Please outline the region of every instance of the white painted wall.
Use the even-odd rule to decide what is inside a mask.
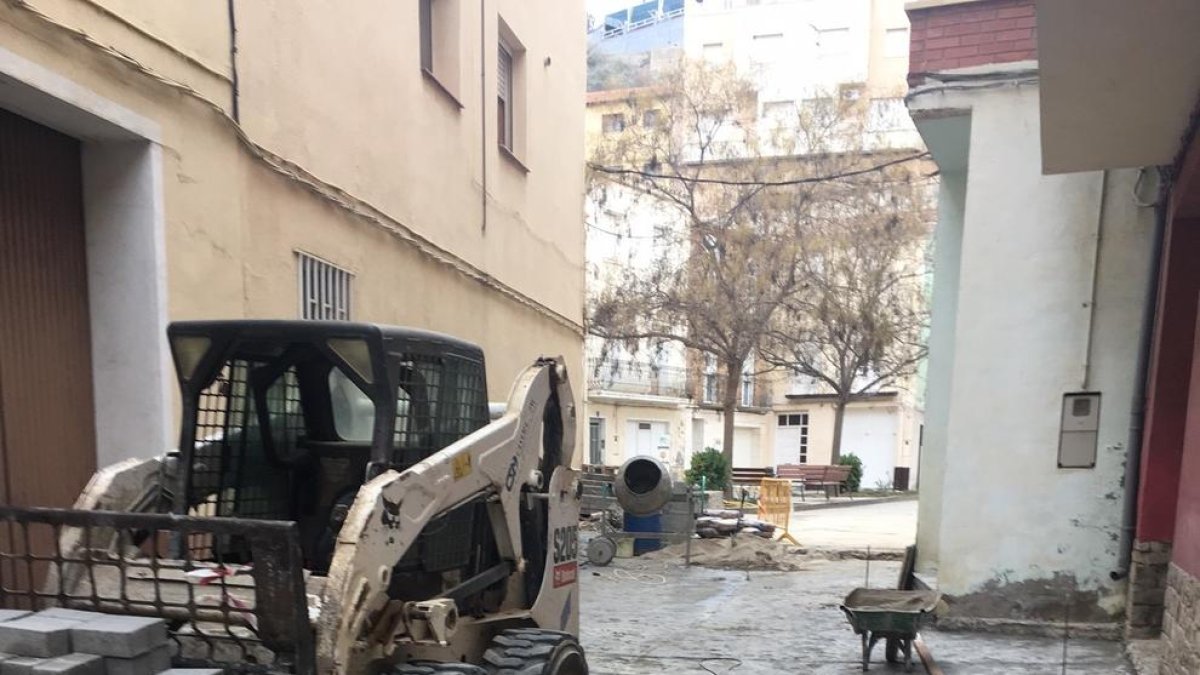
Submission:
[[[924,443],[920,458],[920,492],[917,535],[918,566],[926,572],[936,569],[939,551],[949,411],[952,393],[952,372],[956,347],[955,330],[957,319],[958,289],[967,176],[962,170],[943,173],[939,190],[938,218],[934,246],[934,281],[931,302],[930,332],[928,346]],[[965,158],[970,138],[964,137],[961,151]]]
[[[167,311],[161,147],[146,141],[85,143],[82,156],[89,300],[93,360],[98,466],[105,466],[127,458],[157,456],[177,446],[171,426],[170,393],[175,381],[165,334]]]
[[[1041,175],[1038,94],[1035,85],[915,96],[912,107],[971,110],[969,165],[956,301],[946,299],[947,281],[938,280],[929,382],[929,412],[923,489],[936,485],[937,465],[942,467],[938,571],[942,592],[967,594],[988,585],[1050,579],[1061,573],[1075,578],[1081,590],[1098,590],[1111,612],[1123,607],[1123,588],[1108,575],[1117,565],[1123,468],[1135,358],[1153,227],[1153,213],[1131,204],[1132,170],[1109,174],[1106,199],[1101,212],[1102,174]],[[1103,393],[1098,460],[1094,470],[1059,470],[1056,463],[1062,394],[1086,388]],[[1089,382],[1083,383],[1085,350],[1092,311],[1090,295],[1099,219],[1103,217]],[[950,244],[938,259],[953,270],[953,207],[948,227],[938,230]]]

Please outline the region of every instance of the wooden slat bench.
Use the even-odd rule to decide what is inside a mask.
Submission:
[[[736,488],[745,489],[749,497],[757,499],[761,479],[773,477],[774,471],[772,467],[732,467],[731,472],[731,485],[735,490],[735,497],[739,496],[741,491]]]
[[[826,497],[829,501],[831,492],[835,495],[845,488],[850,473],[851,467],[844,465],[825,465],[786,464],[777,466],[776,477],[790,480],[801,487],[801,499],[804,500],[806,489],[823,489]]]

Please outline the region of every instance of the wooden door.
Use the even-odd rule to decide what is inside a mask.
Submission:
[[[96,468],[95,429],[80,151],[79,141],[0,109],[0,502],[22,506],[70,506]]]

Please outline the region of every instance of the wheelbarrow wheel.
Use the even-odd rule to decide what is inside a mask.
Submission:
[[[885,650],[885,654],[887,662],[892,664],[899,663],[900,644],[898,638],[887,638]]]

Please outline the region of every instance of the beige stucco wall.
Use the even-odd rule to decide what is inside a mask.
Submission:
[[[628,426],[630,422],[667,422],[670,438],[670,450],[666,457],[660,457],[676,474],[681,475],[690,460],[691,410],[678,404],[666,403],[654,406],[644,405],[633,405],[592,400],[587,403],[587,419],[599,418],[604,420],[604,434],[605,438],[604,463],[610,466],[618,466],[631,456],[632,439],[628,439]],[[586,449],[582,454],[586,457]]]
[[[354,272],[353,319],[412,325],[449,333],[480,343],[487,353],[490,397],[504,400],[516,373],[540,354],[564,354],[573,368],[577,400],[582,398],[583,223],[582,218],[584,35],[561,27],[584,24],[582,2],[556,2],[535,8],[510,0],[484,1],[486,90],[494,96],[496,15],[501,14],[526,47],[524,171],[498,154],[494,107],[479,108],[479,4],[463,2],[464,48],[462,110],[433,95],[417,67],[416,3],[379,2],[352,6],[331,2],[291,3],[268,1],[238,3],[242,119],[249,138],[310,174],[326,195],[272,170],[237,140],[235,125],[199,98],[228,111],[228,32],[224,2],[103,0],[141,32],[83,0],[37,0],[29,4],[66,28],[11,5],[0,7],[0,42],[6,49],[159,126],[162,152],[161,191],[165,238],[168,316],[172,319],[260,317],[295,318],[298,314],[296,249],[312,253]],[[387,228],[355,213],[374,206],[386,224],[391,218],[522,295],[524,303],[421,252]],[[481,151],[488,160],[488,229],[481,230]],[[181,84],[173,88],[104,50],[127,54],[160,77]],[[71,29],[83,30],[102,46],[84,43]],[[146,33],[177,45],[187,59]],[[488,123],[486,141],[480,140],[480,117]],[[347,191],[336,200],[330,184]]]

